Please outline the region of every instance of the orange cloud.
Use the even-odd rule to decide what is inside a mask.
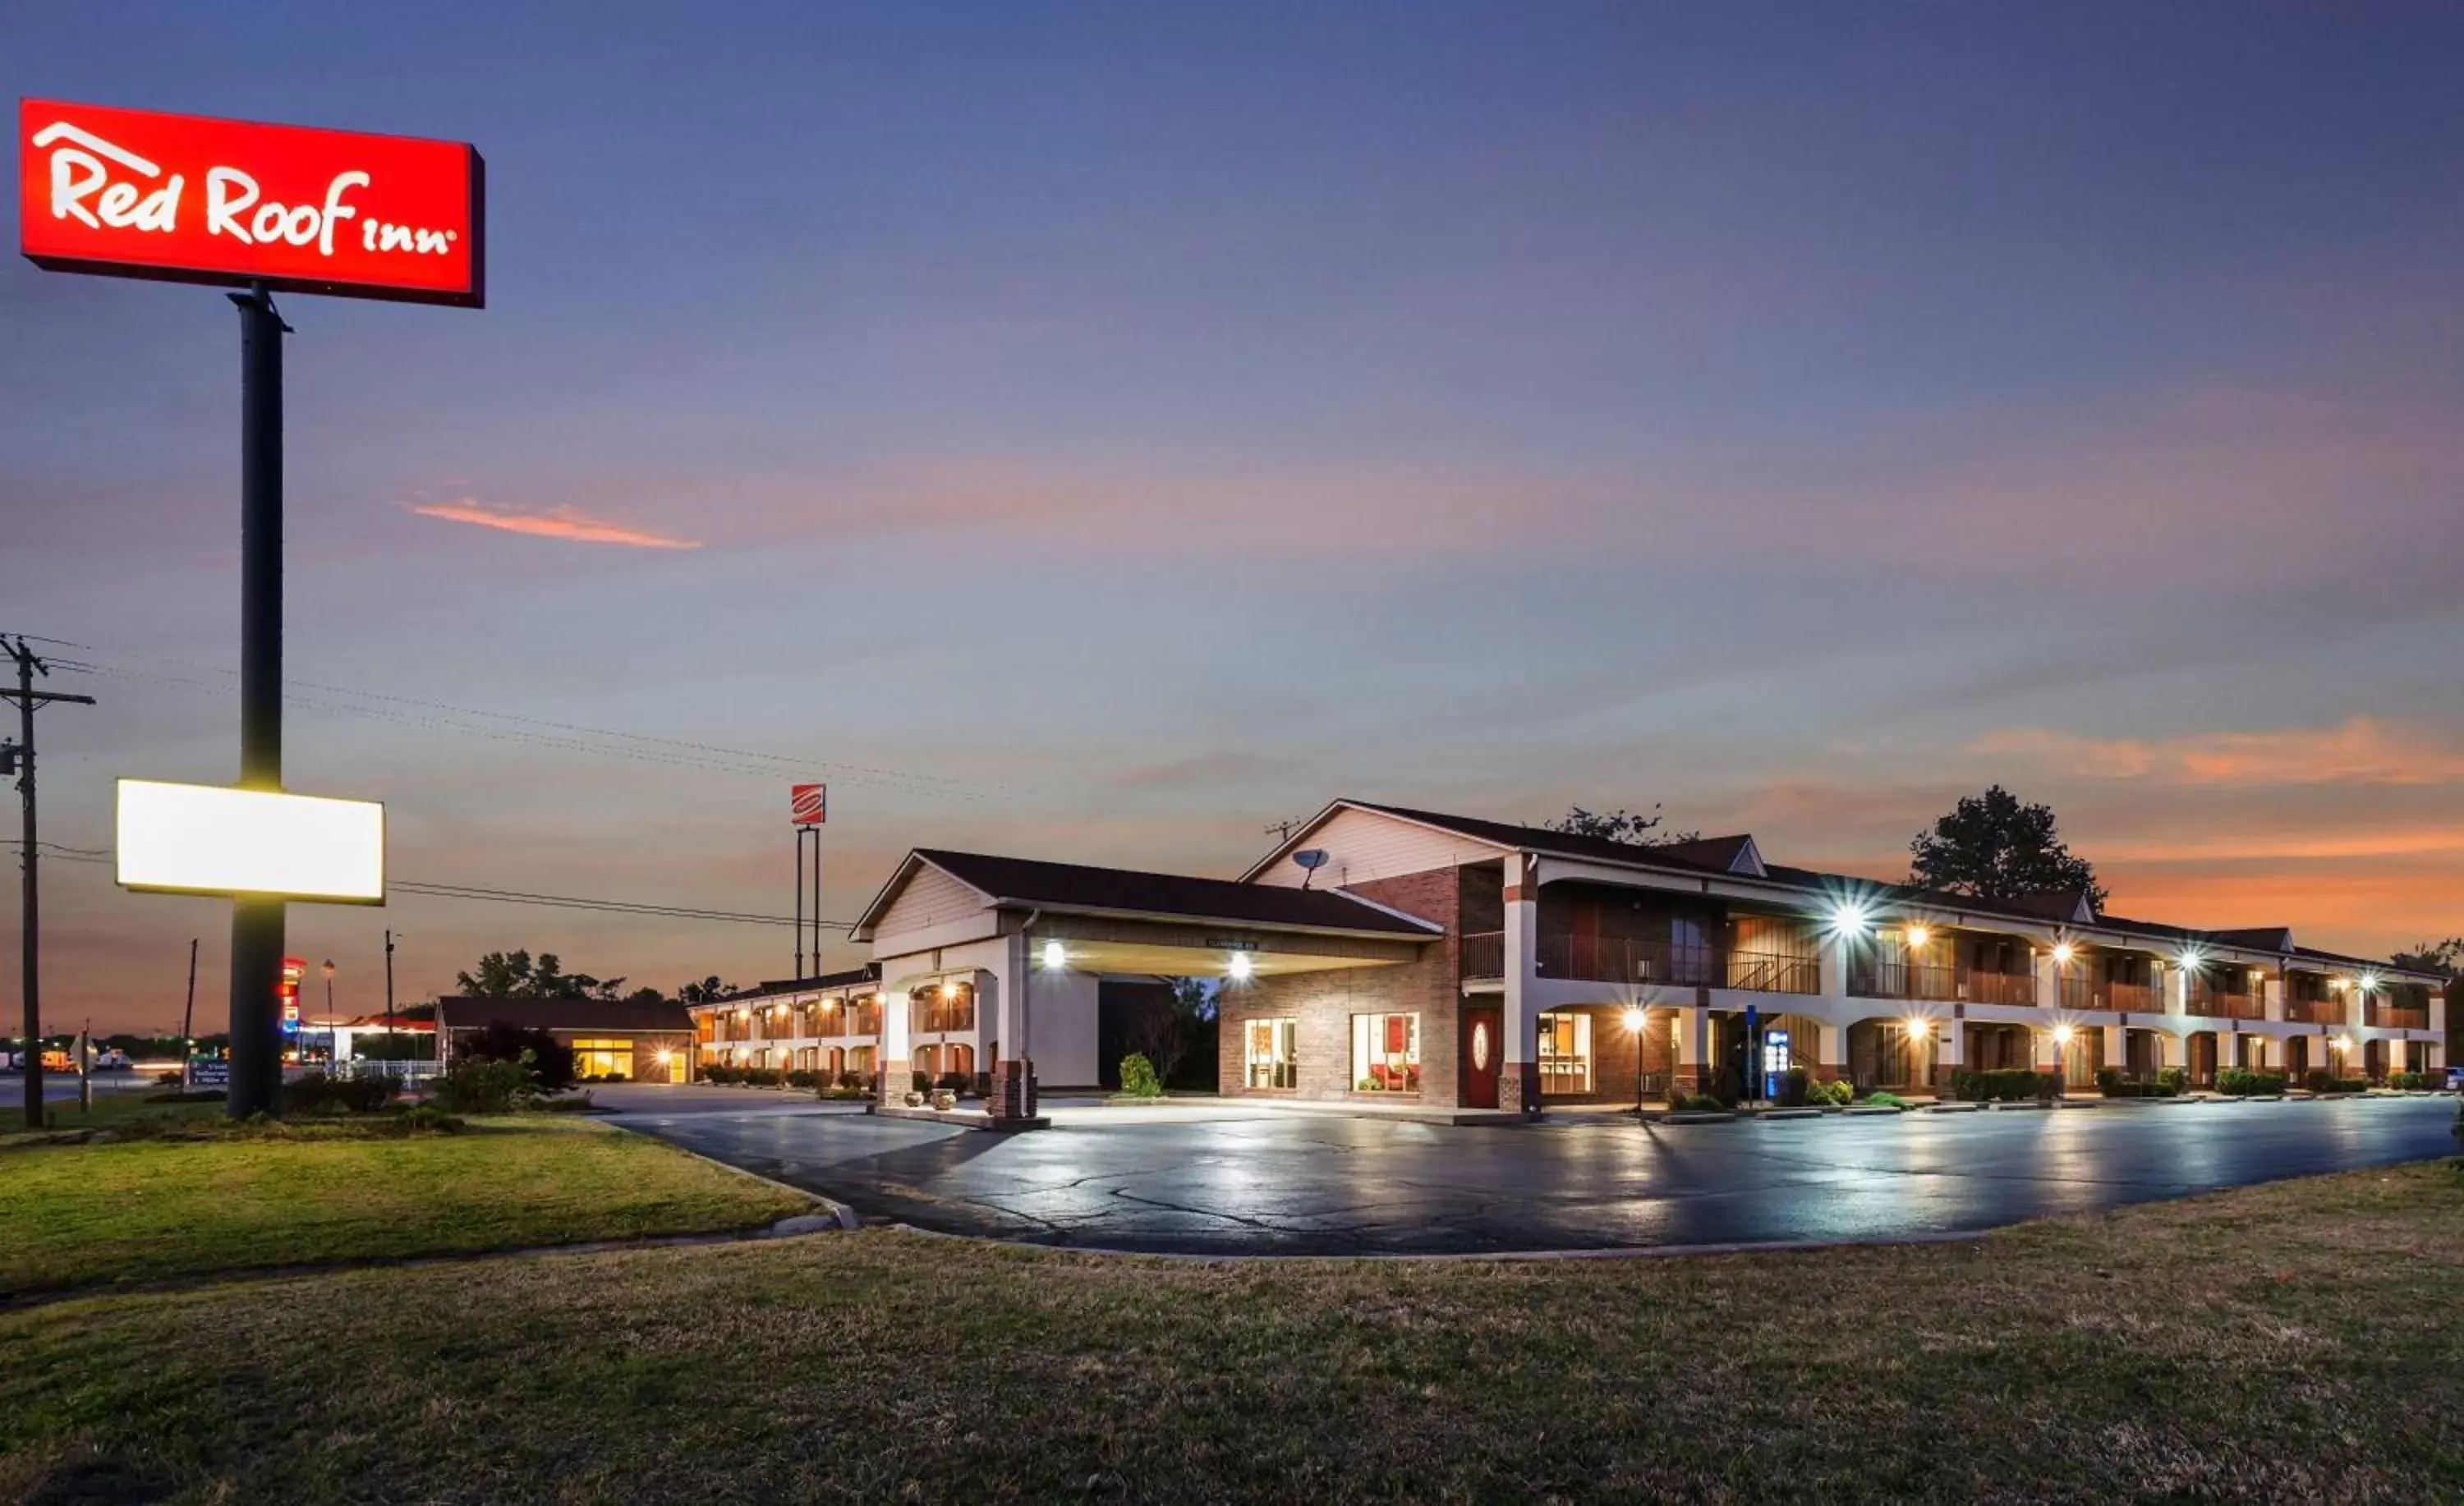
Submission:
[[[2427,785],[2464,781],[2464,754],[2429,734],[2358,715],[2336,727],[2211,732],[2161,739],[2097,739],[2035,727],[1991,731],[1969,745],[1968,753],[1984,756],[2023,758],[2064,774],[2101,778],[2154,778],[2172,784],[2275,785],[2325,784]]]
[[[411,505],[408,510],[417,514],[532,535],[575,541],[654,549],[688,550],[703,548],[702,542],[639,530],[598,517],[567,505],[528,511],[484,502],[473,496]]]

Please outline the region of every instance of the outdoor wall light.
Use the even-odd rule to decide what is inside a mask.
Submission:
[[[2363,973],[2358,980],[2359,986],[2365,993],[2377,992],[2381,979],[2377,973]]]
[[[1630,1033],[1640,1034],[1645,1027],[1647,1020],[1647,1014],[1643,1009],[1637,1007],[1629,1007],[1623,1013],[1622,1018],[1625,1026]]]
[[[945,980],[938,986],[938,995],[943,1001],[953,1000],[957,995],[957,986],[953,982]]]
[[[2052,959],[2057,967],[2066,967],[2074,960],[2076,949],[2072,943],[2061,942],[2055,945],[2052,949]]]
[[[1227,962],[1227,975],[1233,982],[1246,982],[1252,977],[1254,970],[1253,961],[1247,953],[1232,953]]]
[[[1042,947],[1041,955],[1042,964],[1045,969],[1058,970],[1067,965],[1067,951],[1062,942],[1048,939]]]
[[[1903,1027],[1910,1039],[1925,1038],[1930,1037],[1932,1032],[1932,1023],[1929,1019],[1922,1017],[1910,1017],[1903,1022]]]
[[[1905,928],[1905,943],[1910,949],[1922,949],[1927,943],[1930,938],[1930,930],[1924,925],[1911,925]]]
[[[1836,934],[1851,938],[1861,936],[1870,927],[1870,916],[1864,906],[1858,901],[1842,901],[1834,907],[1830,921],[1830,929]]]
[[[2052,1034],[2055,1042],[2057,1048],[2066,1048],[2074,1037],[2075,1032],[2071,1026],[2066,1024],[2056,1026]]]
[[[2347,1035],[2341,1035],[2333,1038],[2333,1043],[2337,1051],[2341,1053],[2349,1053],[2353,1047],[2353,1039]]]
[[[2178,961],[2181,968],[2186,971],[2196,970],[2204,961],[2204,954],[2198,948],[2185,948],[2179,954]]]

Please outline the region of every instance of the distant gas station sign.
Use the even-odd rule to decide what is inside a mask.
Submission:
[[[232,120],[27,98],[19,102],[21,252],[50,270],[474,307],[484,305],[484,164],[469,143]]]

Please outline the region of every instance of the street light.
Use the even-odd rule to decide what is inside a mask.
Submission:
[[[336,965],[329,957],[321,965],[327,999],[328,1047],[328,1070],[330,1074],[337,1067],[339,1058],[333,990]]]
[[[1623,1013],[1623,1023],[1634,1037],[1636,1057],[1636,1110],[1639,1119],[1643,1110],[1643,1071],[1644,1033],[1648,1018],[1646,1011],[1639,1007],[1628,1007]]]

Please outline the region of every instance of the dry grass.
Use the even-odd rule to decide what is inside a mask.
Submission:
[[[2464,1177],[2439,1165],[2277,1185],[2009,1231],[1976,1243],[1639,1262],[1225,1264],[1111,1259],[878,1232],[793,1242],[331,1276],[179,1295],[95,1299],[0,1318],[0,1496],[318,1501],[1397,1500],[2455,1499],[2464,1495]]]

